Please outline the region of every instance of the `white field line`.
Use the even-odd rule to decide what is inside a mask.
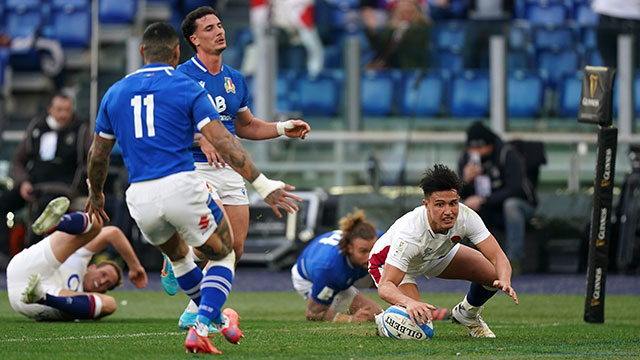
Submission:
[[[0,343],[21,342],[59,341],[89,340],[94,339],[104,339],[127,338],[158,336],[186,335],[186,331],[181,331],[179,332],[164,332],[144,333],[126,334],[104,335],[77,336],[42,338],[18,338],[0,339]],[[310,332],[332,330],[348,330],[350,327],[323,327],[321,328],[312,328],[291,330],[287,329],[276,329],[268,330],[270,332],[275,332],[308,331]],[[540,327],[559,326],[559,323],[537,324],[514,324],[507,325],[505,324],[491,326],[494,328],[519,327]],[[250,331],[253,333],[259,333],[267,331],[267,330],[257,329]]]

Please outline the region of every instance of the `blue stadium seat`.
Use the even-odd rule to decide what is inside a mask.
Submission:
[[[287,113],[297,110],[296,105],[296,93],[292,88],[296,75],[296,71],[279,71],[276,80],[275,91],[276,89],[276,111]],[[249,93],[249,107],[253,109],[255,108],[255,76],[247,76],[245,79]]]
[[[597,47],[597,32],[595,27],[591,26],[585,26],[580,29],[580,41],[581,45],[585,47],[585,49],[591,49]]]
[[[514,49],[524,49],[530,44],[531,40],[531,28],[528,22],[519,20],[517,20],[512,22],[509,28],[508,38],[509,48]]]
[[[4,79],[5,74],[5,70],[9,63],[9,58],[10,52],[8,47],[0,47],[0,88],[4,84],[5,78]]]
[[[341,79],[333,73],[325,70],[323,73],[316,77],[312,78],[305,74],[297,77],[294,87],[294,91],[297,91],[298,97],[298,106],[304,115],[319,116],[334,116],[338,114],[340,105],[340,100],[343,88]]]
[[[563,117],[576,118],[578,113],[582,88],[582,79],[583,75],[582,71],[578,71],[571,74],[568,74],[562,78],[558,91],[558,102],[557,116]]]
[[[533,44],[536,49],[561,49],[573,46],[575,41],[575,33],[571,28],[567,27],[543,26],[539,26],[534,29]]]
[[[437,24],[432,31],[433,36],[432,40],[436,48],[441,49],[451,49],[460,51],[464,47],[465,39],[465,32],[466,30],[460,23],[452,21],[453,22],[447,22],[443,24]]]
[[[530,21],[534,25],[553,25],[558,26],[564,24],[568,17],[567,14],[567,9],[562,3],[529,3],[526,8],[526,19]]]
[[[134,21],[137,10],[137,0],[99,0],[99,21],[102,23],[112,23],[125,24],[131,23]]]
[[[561,80],[564,75],[575,72],[581,64],[580,59],[580,55],[576,49],[572,48],[566,48],[562,50],[540,50],[537,54],[538,68],[545,72],[550,86],[555,87]]]
[[[402,82],[400,105],[400,114],[407,116],[437,116],[441,114],[446,92],[445,80],[445,76],[441,76],[442,71],[436,72],[426,72],[414,71],[406,74]]]
[[[362,74],[361,81],[361,107],[363,115],[372,116],[386,116],[391,113],[395,98],[396,93],[393,75],[390,71],[366,71]]]
[[[437,51],[432,51],[430,56],[432,56],[431,63],[442,69],[456,72],[461,71],[464,67],[464,62],[463,57],[459,50],[452,50],[442,49]]]
[[[89,0],[54,0],[52,3],[52,21],[51,21],[53,36],[60,41],[63,47],[87,47],[89,43],[91,35],[91,6]]]
[[[597,48],[593,48],[593,49],[588,50],[585,55],[585,65],[600,66],[604,66],[604,63],[602,58]]]
[[[526,49],[520,49],[508,50],[507,57],[507,65],[509,70],[524,69],[529,69],[533,67],[533,50],[524,48]]]
[[[510,73],[507,79],[507,108],[508,116],[517,118],[526,117],[535,117],[539,116],[543,107],[544,97],[544,83],[541,77],[535,73],[522,71],[515,71]]]
[[[483,117],[488,116],[489,112],[490,87],[489,82],[489,75],[485,72],[468,70],[453,76],[451,83],[449,107],[449,112],[451,116],[458,117]]]
[[[41,26],[43,22],[39,0],[7,0],[5,11],[5,30],[10,37],[27,37],[33,35]]]
[[[343,61],[343,55],[344,51],[343,49],[343,45],[339,43],[340,44],[332,44],[324,46],[324,67],[332,69],[339,69],[344,66]]]
[[[594,26],[598,24],[598,18],[599,18],[598,14],[594,13],[588,3],[582,4],[577,4],[574,10],[574,18],[577,24],[581,26]]]

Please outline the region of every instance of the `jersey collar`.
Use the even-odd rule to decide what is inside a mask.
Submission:
[[[191,59],[191,60],[198,68],[204,72],[208,72],[208,70],[204,64],[198,59],[196,55],[194,55]],[[220,72],[224,71],[224,63],[222,63]]]
[[[168,75],[172,75],[171,72],[175,70],[173,67],[165,64],[159,63],[151,63],[146,65],[134,72],[127,75],[126,77],[128,77],[134,74],[136,74],[146,72],[165,71]]]

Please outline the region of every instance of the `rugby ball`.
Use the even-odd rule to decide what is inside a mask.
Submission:
[[[382,313],[381,318],[380,331],[385,335],[391,338],[407,340],[428,340],[432,338],[434,334],[433,325],[430,319],[426,324],[419,325],[415,324],[412,320],[404,307],[396,305],[392,305]]]

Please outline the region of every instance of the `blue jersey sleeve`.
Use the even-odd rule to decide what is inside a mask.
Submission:
[[[211,121],[220,118],[219,113],[215,110],[214,102],[210,94],[196,83],[194,81],[191,87],[194,94],[193,118],[195,123],[195,127],[199,130]]]
[[[249,101],[248,103],[249,95],[249,90],[245,80],[244,76],[240,75],[240,81],[242,86],[243,92],[242,97],[239,108],[239,111],[244,111],[248,109],[249,107]]]

